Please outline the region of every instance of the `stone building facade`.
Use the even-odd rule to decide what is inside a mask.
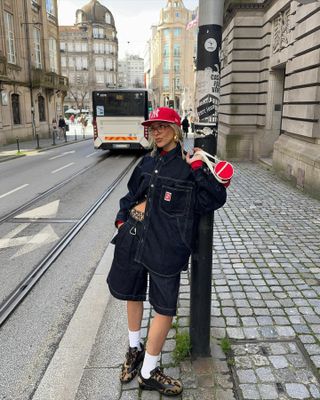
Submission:
[[[264,157],[272,158],[274,170],[291,181],[299,188],[320,197],[320,12],[320,3],[315,1],[309,4],[300,5],[297,1],[285,0],[246,1],[240,0],[227,0],[225,4],[225,16],[222,51],[221,90],[221,99],[219,111],[219,133],[218,146],[220,154],[228,159],[249,160],[257,160]]]
[[[118,67],[118,86],[122,88],[135,88],[133,87],[141,88],[145,87],[144,80],[144,59],[136,55],[131,55],[127,54],[123,60],[119,60]]]
[[[65,109],[72,107],[76,109],[92,109],[92,102],[91,98],[93,90],[102,90],[108,87],[113,87],[117,85],[118,41],[114,18],[110,11],[96,0],[92,0],[76,12],[76,23],[72,26],[60,26],[60,45],[62,72],[69,78],[70,89],[65,100]]]
[[[63,99],[68,86],[68,79],[61,75],[60,66],[58,21],[57,16],[57,0],[1,0],[0,5],[0,144],[7,144],[15,141],[17,136],[21,139],[33,138],[37,135],[41,137],[47,137],[52,129],[52,119],[57,117],[62,110]]]
[[[194,99],[194,62],[196,39],[196,29],[187,30],[186,27],[189,22],[195,18],[195,12],[187,9],[182,0],[167,0],[166,7],[161,10],[159,24],[152,27],[152,34],[150,42],[150,75],[151,87],[154,91],[157,103],[161,106],[170,106],[175,108],[181,112],[188,111],[193,107]]]

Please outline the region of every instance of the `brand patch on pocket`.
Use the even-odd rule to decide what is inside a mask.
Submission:
[[[172,201],[171,200],[172,194],[173,193],[166,191],[164,196],[164,200],[168,202]]]

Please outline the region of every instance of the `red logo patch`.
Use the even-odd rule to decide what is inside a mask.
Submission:
[[[170,202],[171,201],[172,193],[170,192],[165,192],[164,199],[166,201]]]

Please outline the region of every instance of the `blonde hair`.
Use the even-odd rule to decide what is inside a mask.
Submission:
[[[177,136],[178,140],[177,143],[180,143],[181,149],[182,158],[185,159],[185,155],[183,149],[183,135],[182,130],[178,125],[174,124],[168,124],[173,130],[174,131],[174,135]],[[152,135],[150,135],[149,140],[149,142],[152,148],[151,155],[151,156],[155,156],[157,152],[157,148],[156,144]]]

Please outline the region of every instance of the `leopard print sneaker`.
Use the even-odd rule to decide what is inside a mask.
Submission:
[[[167,396],[177,396],[181,394],[183,390],[182,383],[178,380],[170,377],[163,373],[163,371],[158,367],[152,370],[150,374],[151,374],[150,378],[146,379],[142,377],[141,372],[139,370],[138,379],[139,385],[142,390],[154,390],[158,392]]]
[[[140,349],[139,351],[137,347],[131,348],[130,346],[126,354],[125,361],[122,366],[122,370],[120,376],[120,381],[123,383],[127,383],[134,379],[142,362],[144,358],[145,350],[143,345],[141,342],[140,347],[141,345],[141,351]]]

